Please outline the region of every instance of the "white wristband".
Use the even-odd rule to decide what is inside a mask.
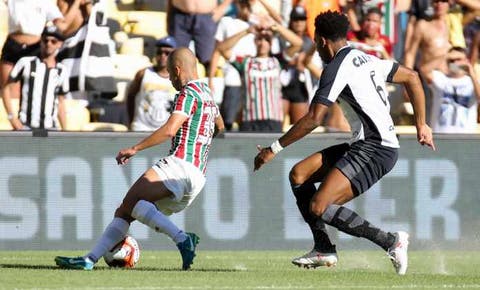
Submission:
[[[276,154],[280,152],[280,151],[284,149],[283,148],[279,142],[277,139],[270,147],[270,148],[274,154]]]

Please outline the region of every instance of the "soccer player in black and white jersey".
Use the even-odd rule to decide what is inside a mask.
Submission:
[[[258,147],[259,152],[254,161],[254,170],[258,170],[284,148],[305,136],[320,125],[329,106],[339,98],[352,128],[353,137],[350,143],[336,145],[314,153],[295,165],[290,172],[290,181],[300,212],[312,230],[315,243],[312,251],[292,261],[296,265],[306,267],[329,266],[337,264],[336,247],[331,243],[325,228],[327,224],[353,236],[366,238],[384,249],[392,261],[397,273],[401,275],[406,273],[408,262],[408,234],[402,231],[396,232],[386,232],[374,226],[354,212],[342,205],[363,193],[392,169],[397,160],[399,144],[389,112],[390,108],[385,82],[403,83],[408,92],[414,109],[418,143],[435,149],[431,129],[426,125],[424,92],[417,73],[390,60],[381,60],[348,46],[346,39],[348,20],[346,16],[336,12],[328,11],[317,16],[315,23],[315,40],[318,52],[326,65],[308,113],[301,119],[286,133],[269,147]],[[322,182],[317,191],[315,182]]]

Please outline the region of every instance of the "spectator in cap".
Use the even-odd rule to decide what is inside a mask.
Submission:
[[[16,0],[4,0],[8,8],[8,36],[2,47],[0,62],[0,90],[6,83],[10,72],[17,61],[24,56],[39,56],[41,35],[43,29],[48,22],[52,22],[63,31],[70,23],[74,19],[74,15],[70,13],[63,15],[53,1],[24,0],[20,1]],[[79,4],[81,0],[72,0],[75,5]]]
[[[177,47],[177,43],[174,37],[170,36],[166,36],[166,37],[160,39],[156,41],[156,47],[166,47],[175,48]]]
[[[19,59],[11,71],[6,85],[3,91],[3,100],[8,116],[8,118],[14,130],[44,129],[55,130],[65,127],[66,121],[65,113],[64,96],[69,91],[68,75],[63,65],[57,62],[55,58],[57,53],[63,42],[63,36],[55,26],[51,26],[45,28],[41,35],[40,52],[40,56],[26,56]],[[21,101],[18,112],[14,112],[11,100],[21,98]]]
[[[306,21],[307,19],[307,13],[304,7],[299,5],[295,6],[294,6],[290,14],[290,21]]]
[[[154,60],[155,66],[139,70],[136,74],[128,89],[127,96],[127,110],[131,131],[154,131],[163,125],[167,120],[170,115],[173,102],[173,98],[176,91],[173,87],[169,79],[169,74],[167,70],[167,60],[170,53],[177,48],[177,43],[174,37],[167,36],[156,41],[156,55]]]

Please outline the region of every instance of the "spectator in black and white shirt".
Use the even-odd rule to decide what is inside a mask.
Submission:
[[[59,122],[63,128],[65,124],[64,95],[68,90],[68,76],[63,66],[55,61],[55,57],[62,44],[63,39],[62,35],[55,26],[51,26],[44,29],[41,37],[40,52],[40,57],[32,56],[22,57],[13,68],[11,72],[7,83],[3,91],[3,101],[11,124],[14,130],[43,129],[60,129]],[[18,113],[13,111],[11,100],[16,98],[20,98],[20,104]]]

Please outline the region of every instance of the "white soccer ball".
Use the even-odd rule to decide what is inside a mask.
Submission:
[[[132,268],[136,265],[139,260],[140,254],[140,249],[138,243],[134,238],[130,236],[126,236],[126,237],[105,254],[104,257],[105,262],[111,267],[115,267]]]

